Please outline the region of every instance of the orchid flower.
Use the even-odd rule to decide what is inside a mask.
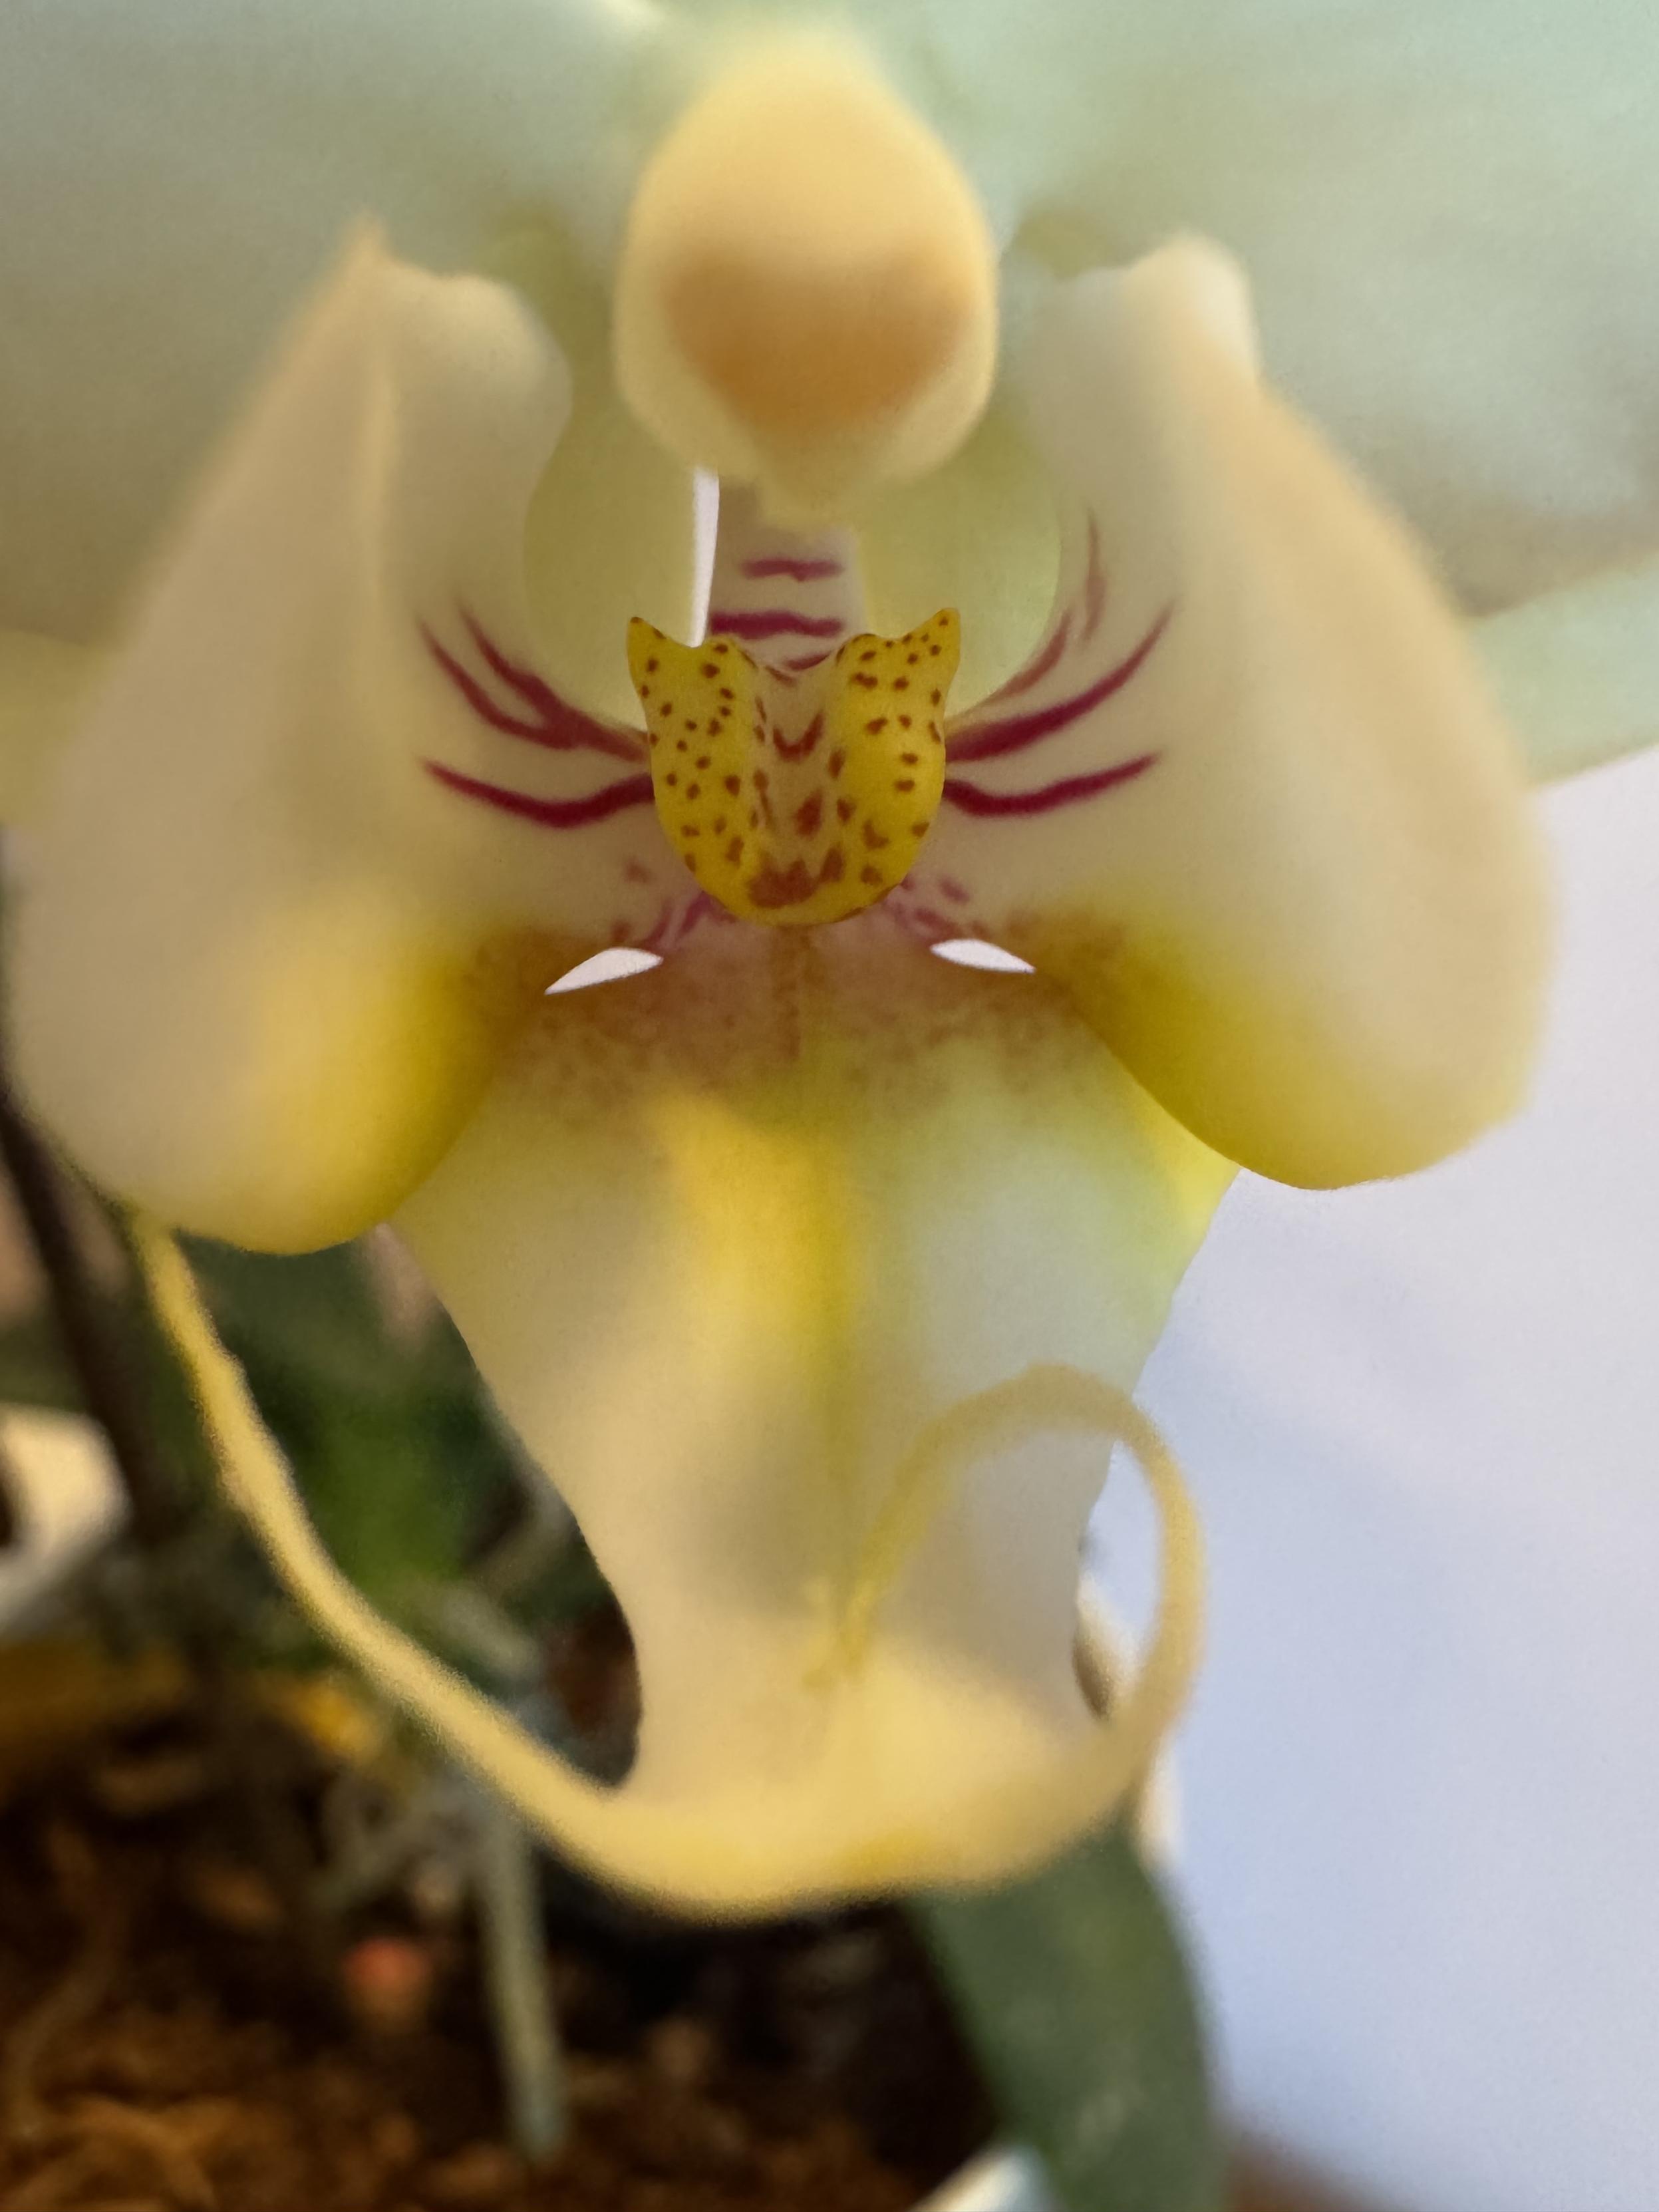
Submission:
[[[1145,1773],[1194,1648],[1194,1534],[1176,1474],[1127,1396],[1234,1166],[1322,1187],[1425,1166],[1512,1109],[1539,1024],[1547,899],[1512,715],[1542,771],[1612,756],[1653,730],[1658,454],[1601,404],[1653,338],[1659,288],[1634,283],[1649,214],[1616,189],[1646,126],[1615,89],[1653,40],[1632,13],[1588,56],[1564,4],[1498,48],[1497,9],[1009,6],[721,9],[616,0],[246,10],[54,0],[9,31],[0,164],[13,159],[0,386],[0,717],[21,733],[72,725],[26,811],[10,1009],[21,1079],[87,1170],[158,1220],[272,1251],[313,1248],[391,1218],[428,1270],[510,1419],[574,1509],[633,1625],[644,1707],[635,1768],[614,1792],[584,1781],[369,1609],[328,1561],[164,1238],[144,1243],[245,1507],[328,1631],[554,1836],[616,1880],[714,1910],[1004,1873],[1057,1849]],[[1101,1729],[1073,1666],[1078,1557],[1104,1440],[1130,1445],[1164,1513],[1169,1577],[1139,1678]],[[304,276],[320,279],[133,592],[136,557]],[[1261,277],[1269,353],[1430,534],[1427,551],[1263,374],[1249,285]],[[1506,261],[1571,153],[1595,144],[1566,226]],[[597,989],[568,987],[604,951],[658,964]],[[933,957],[969,940],[1002,951],[1000,973]],[[1530,122],[1595,88],[1540,148]]]

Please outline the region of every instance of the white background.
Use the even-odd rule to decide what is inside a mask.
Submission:
[[[1205,1509],[1212,1547],[1212,1646],[1182,1746],[1185,1880],[1237,2107],[1246,2119],[1409,2212],[1653,2212],[1659,2204],[1659,757],[1599,772],[1544,801],[1560,862],[1561,955],[1549,1044],[1529,1111],[1462,1159],[1412,1182],[1315,1197],[1242,1181],[1193,1272],[1143,1395],[1182,1458]]]

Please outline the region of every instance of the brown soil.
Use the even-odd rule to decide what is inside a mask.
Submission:
[[[550,1942],[575,2118],[570,2147],[550,2169],[534,2172],[508,2148],[470,1929],[464,1917],[425,1923],[398,1902],[327,1932],[342,1958],[331,1994],[306,1966],[307,1947],[280,1904],[281,1875],[198,1735],[177,1722],[82,1755],[71,1771],[32,1784],[0,1814],[0,2206],[10,2212],[903,2212],[986,2137],[987,2101],[901,1917],[876,1911],[724,1934],[648,1922],[565,1876],[550,1882]]]

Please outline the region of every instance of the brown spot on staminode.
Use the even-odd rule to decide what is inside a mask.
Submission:
[[[811,837],[817,833],[821,824],[823,813],[823,793],[815,790],[798,806],[794,817],[794,825],[797,834],[803,837]]]
[[[763,910],[775,911],[808,903],[823,884],[839,880],[845,865],[838,848],[833,848],[817,873],[810,870],[803,858],[798,855],[786,870],[769,857],[744,886],[752,904]]]

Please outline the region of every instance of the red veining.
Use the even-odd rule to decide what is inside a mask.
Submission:
[[[589,750],[631,763],[641,757],[639,737],[619,726],[608,725],[570,705],[533,671],[507,658],[470,613],[462,610],[462,621],[489,670],[528,708],[533,719],[525,719],[497,703],[476,677],[444,647],[431,630],[422,624],[422,635],[432,658],[468,705],[490,728],[555,751]]]
[[[1072,617],[1068,610],[1051,636],[1036,656],[983,702],[988,704],[1018,696],[1032,688],[1053,670],[1063,655],[1068,644]]]
[[[757,579],[784,576],[802,583],[834,578],[843,573],[842,564],[834,559],[802,557],[780,555],[751,558],[742,562],[742,574]]]
[[[812,718],[799,738],[793,740],[785,739],[781,731],[774,730],[772,742],[778,755],[786,761],[797,762],[807,758],[816,748],[823,735],[823,716],[821,709]]]
[[[1166,609],[1127,658],[1103,675],[1085,690],[1024,714],[996,719],[951,739],[950,756],[953,762],[977,762],[998,757],[1024,748],[1078,720],[1129,683],[1148,659],[1167,629],[1173,610]]]
[[[785,607],[760,610],[710,610],[706,624],[709,635],[724,635],[741,640],[761,641],[784,635],[797,634],[806,637],[830,640],[842,635],[845,626],[839,617],[811,617]]]
[[[703,921],[725,922],[733,918],[709,895],[698,890],[677,906],[672,901],[664,905],[649,933],[637,940],[639,949],[665,956],[678,950]]]
[[[910,909],[911,918],[923,928],[930,931],[936,930],[948,937],[961,926],[929,906],[917,904]]]
[[[1085,619],[1080,639],[1085,643],[1093,638],[1104,610],[1106,597],[1106,583],[1100,556],[1100,537],[1097,519],[1091,514],[1089,520],[1088,556],[1085,590]]]
[[[576,799],[544,799],[465,775],[429,759],[423,764],[429,775],[452,790],[544,827],[563,830],[589,826],[627,808],[653,804],[653,782],[648,773],[622,780]]]
[[[943,788],[944,801],[974,817],[1034,816],[1090,799],[1137,778],[1156,764],[1158,754],[1146,754],[1094,774],[1068,778],[1036,789],[1016,793],[995,793],[957,779],[947,779]]]

